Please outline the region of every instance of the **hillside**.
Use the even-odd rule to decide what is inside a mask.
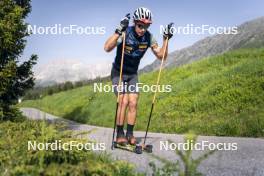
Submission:
[[[183,65],[201,59],[205,57],[211,56],[229,51],[236,49],[243,48],[256,48],[264,46],[264,16],[256,19],[246,22],[238,26],[238,34],[234,35],[228,35],[224,34],[211,36],[201,40],[195,43],[191,46],[183,49],[174,51],[169,54],[165,67],[173,67]],[[149,72],[155,70],[157,70],[160,64],[160,60],[155,60],[152,64],[145,66],[140,72]]]
[[[255,137],[264,136],[264,51],[264,48],[257,49],[242,49],[203,59],[199,61],[176,68],[165,69],[162,75],[161,84],[172,84],[172,92],[168,93],[159,93],[157,99],[150,128],[151,131],[171,133],[184,133],[191,130],[199,134],[225,136],[253,136]],[[92,85],[79,88],[45,97],[39,100],[22,102],[21,106],[28,107],[35,107],[53,114],[69,119],[94,125],[112,127],[114,118],[115,108],[115,98],[113,93],[94,93]],[[146,125],[152,98],[152,94],[142,92],[140,96],[138,117],[136,130],[145,130]],[[145,84],[155,84],[157,72],[141,74],[140,81]]]

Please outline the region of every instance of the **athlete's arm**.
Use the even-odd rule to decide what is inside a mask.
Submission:
[[[110,37],[109,37],[104,46],[104,50],[107,52],[110,52],[111,51],[116,47],[118,39],[119,39],[120,35],[115,33]]]
[[[166,44],[166,40],[168,37],[168,41],[173,35],[173,34],[171,30],[171,29],[173,25],[173,23],[171,23],[166,26],[166,29],[163,34],[163,43],[162,48],[159,48],[157,42],[155,42],[155,43],[151,45],[152,50],[154,54],[158,59],[162,60],[164,52],[165,51],[164,59],[168,58],[167,57],[168,51],[168,42],[166,46],[165,42]]]
[[[129,24],[130,14],[128,14],[121,20],[119,25],[115,31],[115,32],[106,42],[104,46],[104,50],[107,52],[109,52],[113,50],[117,44],[118,42],[119,37],[123,34],[121,33],[124,32],[128,26]]]
[[[153,44],[151,47],[152,50],[154,54],[157,58],[157,59],[162,60],[164,52],[165,50],[164,60],[166,60],[168,52],[168,45],[166,46],[165,47],[166,43],[165,45],[166,40],[164,38],[163,40],[163,44],[161,48],[159,47],[157,43]]]

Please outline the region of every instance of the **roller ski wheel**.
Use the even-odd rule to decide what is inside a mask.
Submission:
[[[143,150],[142,151],[142,146],[136,145],[134,151],[136,154],[142,154]]]
[[[151,145],[147,145],[144,147],[144,151],[146,151],[148,153],[152,153],[153,146]]]

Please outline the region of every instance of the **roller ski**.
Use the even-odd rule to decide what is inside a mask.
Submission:
[[[143,152],[152,153],[152,149],[153,147],[154,146],[150,145],[143,146],[137,143],[136,144],[136,140],[133,136],[131,137],[126,137],[128,138],[122,137],[117,137],[117,139],[114,143],[114,148],[116,148],[128,151],[133,152],[137,154],[142,154]]]

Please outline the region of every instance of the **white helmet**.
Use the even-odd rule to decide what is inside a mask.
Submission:
[[[136,9],[134,13],[133,18],[136,21],[140,21],[147,24],[151,24],[152,22],[152,14],[150,10],[144,7],[140,7]]]

